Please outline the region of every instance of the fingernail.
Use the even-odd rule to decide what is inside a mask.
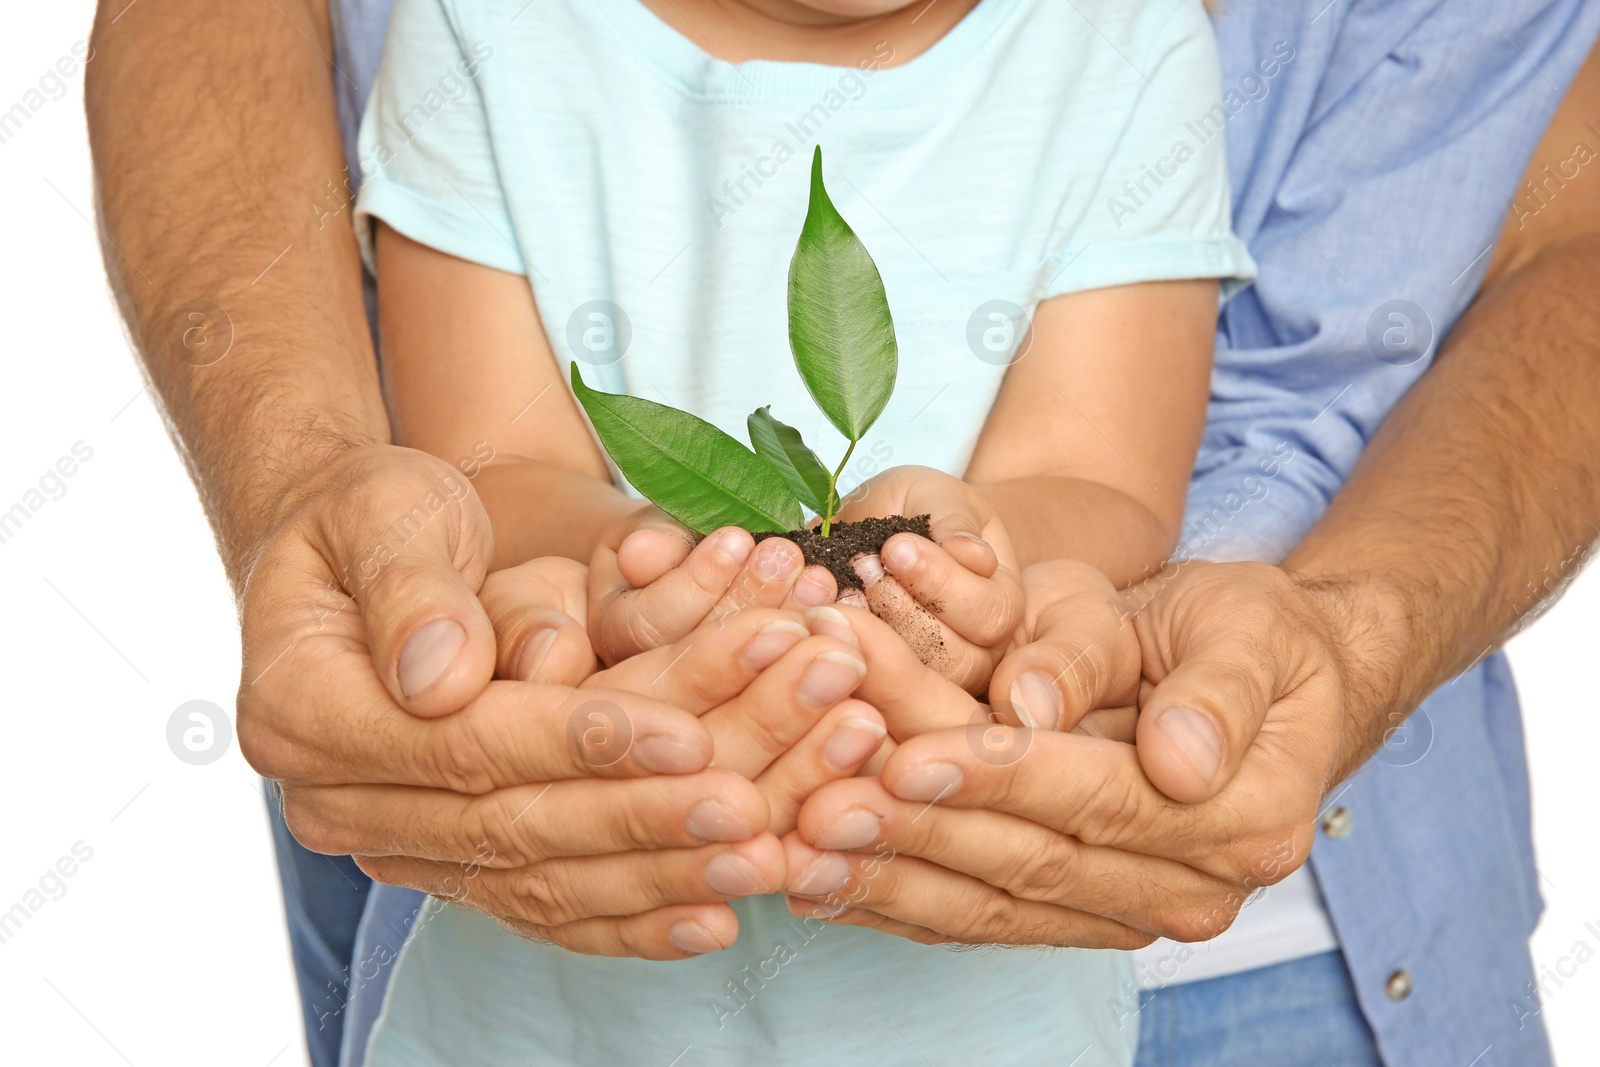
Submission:
[[[754,562],[755,569],[765,580],[776,581],[788,578],[803,564],[803,557],[794,545],[782,538],[772,537],[763,540],[757,550]]]
[[[555,629],[545,629],[538,631],[524,642],[517,661],[521,666],[519,677],[526,681],[536,681],[541,667],[556,641],[558,635]]]
[[[706,758],[698,747],[692,747],[682,739],[669,734],[644,735],[635,741],[633,748],[635,758],[639,765],[652,773],[667,774],[683,774],[696,772],[706,767]]]
[[[893,794],[904,801],[931,802],[948,796],[959,790],[964,780],[961,770],[954,763],[936,762],[917,767],[900,776],[892,789]]]
[[[866,809],[857,808],[849,811],[830,826],[817,835],[813,843],[818,849],[837,850],[853,850],[862,848],[878,839],[882,823],[876,814]]]
[[[826,763],[841,770],[850,770],[864,763],[878,748],[886,735],[886,728],[877,722],[857,717],[847,717],[834,728],[823,748],[823,758]]]
[[[1010,689],[1010,699],[1015,713],[1024,727],[1051,730],[1056,728],[1061,716],[1061,699],[1051,677],[1039,671],[1028,671],[1019,676]]]
[[[797,643],[810,635],[810,630],[798,621],[790,619],[776,619],[763,626],[747,645],[741,657],[741,664],[746,671],[753,672],[761,671],[775,662]]]
[[[851,561],[852,567],[864,585],[870,586],[882,578],[885,573],[882,562],[877,554],[865,554]]]
[[[977,532],[979,525],[973,517],[964,515],[947,515],[930,522],[930,539],[938,543],[952,537],[961,537],[987,544]]]
[[[763,876],[751,863],[734,853],[725,851],[713,858],[706,868],[705,883],[716,894],[731,897],[740,897],[765,894],[770,891]]]
[[[451,619],[439,619],[425,625],[414,633],[403,647],[398,666],[398,678],[402,694],[412,696],[428,689],[444,674],[466,642],[467,636],[463,626]]]
[[[1162,713],[1155,724],[1171,739],[1178,751],[1196,772],[1208,783],[1214,779],[1219,769],[1221,760],[1221,741],[1219,732],[1209,717],[1198,711],[1185,707],[1173,707]]]
[[[825,605],[833,599],[836,586],[830,575],[823,568],[812,566],[806,568],[791,594],[793,598],[801,607],[809,609]]]
[[[899,574],[911,569],[917,561],[918,551],[916,544],[910,537],[897,537],[892,539],[882,547],[880,554],[881,563],[890,571]]]
[[[687,822],[689,833],[705,842],[733,842],[746,840],[753,836],[755,831],[742,816],[715,800],[705,799],[697,803],[690,809]]]
[[[726,562],[735,565],[742,565],[750,555],[755,546],[753,538],[745,531],[733,528],[726,528],[714,533],[711,538],[711,545],[713,552]]]
[[[668,933],[669,941],[681,951],[697,955],[719,951],[726,947],[709,930],[697,923],[690,920],[680,920],[669,927]]]
[[[842,592],[836,602],[864,610],[870,610],[870,605],[862,591],[854,588]]]
[[[853,628],[844,613],[831,606],[819,606],[807,610],[804,616],[812,634],[829,637],[846,642],[853,647],[859,647],[859,642]]]
[[[789,892],[808,895],[827,895],[841,890],[849,879],[851,871],[848,861],[840,854],[829,852],[814,859],[801,873]]]
[[[844,652],[829,650],[820,653],[804,671],[799,681],[798,692],[802,702],[814,708],[830,706],[845,698],[859,686],[866,674],[866,665],[861,659]]]

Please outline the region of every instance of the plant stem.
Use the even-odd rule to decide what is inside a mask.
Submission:
[[[835,515],[835,501],[837,481],[850,458],[858,442],[852,439],[844,456],[839,465],[829,478],[828,493],[825,512],[820,531],[821,537],[828,537],[833,519]]]

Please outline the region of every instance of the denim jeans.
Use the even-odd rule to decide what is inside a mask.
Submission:
[[[337,1067],[348,995],[349,970],[358,929],[372,881],[347,857],[324,856],[305,849],[290,835],[273,782],[266,782],[267,799],[298,987],[304,1014],[307,1042],[313,1067]]]
[[[1341,952],[1332,951],[1255,970],[1149,991],[1141,999],[1139,1047],[1135,1067],[1383,1067],[1372,1033],[1362,1014]]]

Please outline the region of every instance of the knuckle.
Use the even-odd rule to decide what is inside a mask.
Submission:
[[[1093,645],[1074,644],[1047,646],[1054,674],[1066,708],[1072,710],[1093,708],[1102,702],[1102,696],[1110,690],[1110,673],[1103,648]]]
[[[656,946],[646,939],[634,925],[626,921],[608,920],[605,925],[612,929],[623,954],[631,958],[642,959],[653,958],[657,952]],[[591,954],[604,954],[592,948],[588,950]]]
[[[938,599],[948,592],[952,577],[950,571],[934,558],[931,552],[925,550],[915,552],[904,566],[893,572],[895,577],[908,587],[914,586],[918,594],[927,599]],[[895,536],[910,537],[915,535],[901,534]]]
[[[1156,934],[1125,927],[1121,927],[1112,931],[1108,938],[1105,947],[1112,950],[1129,951],[1136,951],[1147,947],[1155,943],[1158,939]]]
[[[944,676],[953,684],[976,697],[988,688],[997,659],[985,648],[977,648],[931,656],[925,661],[928,666]]]
[[[242,699],[236,719],[236,730],[241,752],[249,765],[262,777],[282,781],[295,779],[302,769],[296,746],[264,722],[259,714],[247,711]]]
[[[775,707],[769,704],[754,709],[754,713],[738,716],[738,728],[743,734],[746,742],[770,760],[787,752],[794,743],[794,734],[799,727],[807,727],[827,709],[810,712],[802,712],[797,702],[781,707]]]
[[[1310,853],[1314,840],[1315,830],[1311,824],[1295,824],[1263,846],[1258,846],[1255,852],[1252,884],[1266,886],[1276,884],[1303,865]]]
[[[539,846],[537,825],[533,822],[539,817],[530,809],[527,789],[496,790],[470,806],[466,822],[466,835],[482,851],[493,857],[497,866],[519,867],[538,862],[546,857],[545,850]]]
[[[970,913],[967,935],[977,940],[993,943],[1007,942],[1016,939],[1019,926],[1019,907],[1017,901],[1007,893],[989,890]]]
[[[544,927],[563,925],[580,917],[554,881],[545,864],[521,869],[510,881],[510,902],[515,913],[525,921]]]
[[[650,847],[663,839],[662,827],[665,821],[660,815],[654,816],[638,803],[630,802],[612,806],[603,818],[597,819],[590,836],[591,851],[598,851],[602,847]],[[674,803],[670,810],[687,824],[688,816]]]
[[[617,599],[613,606],[613,621],[620,614],[620,632],[621,644],[630,654],[650,650],[670,643],[671,639],[664,628],[655,618],[647,599],[635,595]]]
[[[1183,943],[1197,943],[1211,940],[1225,932],[1232,926],[1245,900],[1238,894],[1229,893],[1191,904],[1173,904],[1159,910],[1155,917],[1156,930],[1161,936]]]
[[[374,881],[392,885],[402,885],[394,872],[394,863],[386,857],[355,854],[352,859],[358,869]]]
[[[423,568],[395,560],[379,568],[378,573],[369,581],[368,594],[379,594],[386,604],[406,605],[427,603],[437,586],[438,578],[436,574]]]
[[[494,916],[515,934],[525,940],[539,945],[554,945],[575,953],[585,955],[596,954],[579,939],[572,936],[570,932],[564,932],[523,921],[511,916]]]
[[[311,810],[302,804],[294,803],[287,794],[284,800],[284,818],[292,836],[309,851],[324,855],[338,855],[349,854],[354,846],[333,822]]]
[[[479,736],[467,725],[465,719],[460,715],[438,720],[438,728],[424,747],[422,757],[427,771],[445,788],[457,793],[476,795],[488,794],[496,785],[491,767],[495,766],[494,755]]]
[[[1029,855],[1013,876],[1007,888],[1014,896],[1037,901],[1060,899],[1077,882],[1080,871],[1071,847],[1064,838],[1057,838],[1050,845]]]
[[[1077,824],[1072,830],[1085,845],[1120,845],[1131,837],[1142,819],[1141,794],[1137,782],[1125,776],[1116,776],[1093,791],[1095,802],[1093,812],[1077,812]]]
[[[1011,637],[1020,625],[1022,613],[1020,598],[1011,595],[1009,590],[998,588],[987,589],[974,613],[972,625],[973,639],[981,643],[992,645]]]
[[[704,598],[714,598],[725,595],[736,601],[742,596],[749,596],[760,581],[760,577],[741,567],[737,574],[729,574],[729,565],[722,557],[702,553],[690,555],[683,568],[693,592]]]

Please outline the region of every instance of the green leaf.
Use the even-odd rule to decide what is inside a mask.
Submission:
[[[805,444],[799,431],[771,416],[770,405],[759,409],[748,417],[747,424],[750,439],[757,455],[778,470],[800,501],[818,515],[822,515],[829,495],[830,478],[828,473],[812,450]]]
[[[628,481],[667,514],[699,534],[732,524],[754,532],[798,529],[803,517],[799,502],[779,472],[725,432],[689,413],[636,397],[594,391],[583,383],[575,361],[571,366],[572,387],[607,451]]]
[[[897,343],[884,286],[870,254],[831,202],[823,183],[820,145],[814,154],[809,208],[790,267],[788,293],[790,339],[796,365],[813,398],[834,426],[851,441],[859,441],[885,408],[894,387],[898,363]]]

